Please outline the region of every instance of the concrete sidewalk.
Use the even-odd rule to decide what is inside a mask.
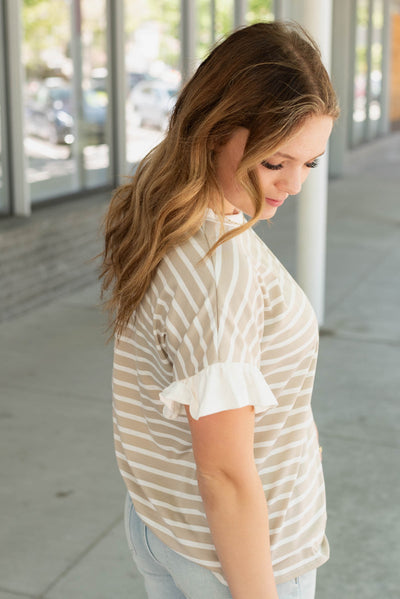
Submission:
[[[21,597],[51,599],[145,599],[143,584],[131,562],[123,531],[122,512],[124,489],[113,455],[111,420],[111,373],[112,347],[105,345],[104,318],[95,306],[99,292],[95,285],[0,325],[0,368],[1,390],[0,420],[1,486],[0,599]],[[400,195],[400,134],[372,144],[352,156],[346,177],[330,182],[327,291],[327,319],[322,331],[319,365],[313,404],[323,446],[329,517],[328,534],[331,545],[331,559],[319,572],[317,599],[375,599],[399,597],[397,571],[400,560],[399,475],[400,383]],[[272,226],[259,225],[259,233],[286,265],[293,271],[296,212],[292,201],[282,207]]]

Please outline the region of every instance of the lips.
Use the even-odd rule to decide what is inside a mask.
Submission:
[[[278,200],[271,198],[265,198],[265,200],[270,206],[277,207],[281,206],[284,202],[286,200]]]

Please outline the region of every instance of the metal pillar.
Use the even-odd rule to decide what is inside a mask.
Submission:
[[[7,49],[5,41],[6,36],[5,33],[6,30],[4,20],[4,5],[0,4],[0,93],[0,143],[2,148],[0,158],[0,166],[1,170],[0,179],[0,214],[8,213],[10,208],[10,191],[8,182],[9,174],[9,149],[8,121],[6,112],[7,108],[6,79],[6,63]]]
[[[30,191],[26,176],[27,172],[27,161],[24,148],[24,107],[23,103],[24,93],[24,71],[21,54],[22,40],[22,33],[21,26],[22,22],[21,9],[21,3],[10,0],[6,3],[6,25],[8,48],[6,68],[6,86],[7,104],[6,108],[9,121],[9,143],[10,187],[14,214],[21,216],[29,216],[31,212]]]
[[[315,310],[319,324],[324,322],[326,253],[326,234],[328,183],[328,165],[327,154],[320,161],[319,167],[312,173],[304,184],[300,195],[298,215],[297,260],[297,279],[300,285],[304,290]],[[296,0],[294,13],[293,17],[315,38],[320,47],[324,63],[329,72],[331,53],[332,0]]]
[[[110,161],[115,185],[120,185],[127,174],[126,147],[126,79],[124,25],[124,0],[107,0],[107,21],[110,25],[108,29],[108,68],[107,89],[109,101],[109,110],[108,119],[109,127],[107,132],[110,145]]]
[[[74,187],[79,190],[83,189],[85,185],[84,153],[83,153],[85,138],[83,132],[83,123],[84,119],[83,108],[82,83],[82,34],[81,11],[81,0],[74,0],[71,4],[71,28],[72,32],[71,43],[71,54],[73,65],[72,92],[73,98],[74,120],[74,142],[72,145],[72,156],[76,166]]]
[[[336,0],[333,4],[333,14],[332,29],[333,41],[332,46],[335,50],[332,54],[331,72],[333,84],[338,95],[341,111],[341,116],[335,124],[330,141],[329,158],[329,173],[331,177],[338,177],[343,174],[349,143],[349,128],[352,124],[353,105],[354,63],[353,45],[351,41],[353,37],[353,12],[352,3],[347,0]]]
[[[356,50],[357,18],[357,0],[351,0],[350,5],[350,27],[349,44],[350,48],[349,73],[349,79],[351,87],[349,91],[348,101],[349,109],[346,118],[346,122],[348,134],[347,143],[348,148],[351,149],[356,145],[355,141],[353,113],[355,101],[355,88],[354,81],[355,83],[356,60]]]
[[[384,136],[390,132],[390,75],[389,77],[390,69],[391,34],[391,29],[390,0],[384,0],[384,8],[383,29],[382,42],[383,46],[382,67],[382,80],[381,103],[381,110],[382,110],[379,128],[379,133]]]
[[[246,24],[246,22],[247,0],[235,0],[234,5],[234,29],[236,29]]]
[[[188,80],[192,75],[196,65],[196,0],[181,0],[181,65],[182,81],[184,82]]]
[[[364,124],[363,141],[370,141],[373,137],[371,130],[370,108],[371,100],[371,81],[372,57],[373,17],[373,0],[369,0],[368,13],[367,45],[367,70],[366,93],[366,117]]]
[[[210,0],[210,4],[211,24],[211,44],[213,47],[216,41],[216,0]]]
[[[290,0],[274,0],[273,11],[274,9],[274,19],[277,20],[284,21],[289,19],[291,15],[290,12]]]

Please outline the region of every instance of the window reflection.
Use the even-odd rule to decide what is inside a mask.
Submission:
[[[370,93],[371,97],[369,107],[369,118],[372,123],[372,132],[374,136],[378,134],[377,123],[381,117],[382,66],[383,50],[383,0],[375,0],[373,5],[372,22],[372,34],[371,57],[370,88]]]
[[[22,10],[24,34],[23,41],[23,59],[25,67],[25,149],[28,159],[28,178],[32,200],[41,200],[105,184],[110,178],[108,144],[108,96],[106,86],[107,76],[106,13],[105,0],[99,0],[95,3],[89,0],[23,0]]]
[[[379,132],[379,123],[382,116],[381,102],[382,80],[383,28],[383,0],[358,0],[357,5],[355,69],[354,90],[352,144],[355,145],[377,136]],[[370,13],[372,18],[370,23]]]
[[[196,6],[197,22],[197,32],[196,39],[197,43],[196,50],[196,57],[198,65],[206,56],[209,49],[214,42],[215,36],[215,18],[216,2],[210,2],[210,0],[197,0]]]
[[[234,0],[215,0],[215,36],[217,41],[227,36],[232,30],[234,26],[233,16],[234,14]]]
[[[69,3],[64,0],[33,2],[24,0],[22,8],[24,35],[22,52],[25,69],[25,149],[28,159],[28,180],[33,200],[49,197],[55,193],[67,193],[73,189],[73,173],[76,167],[71,159],[72,123],[71,83],[72,65],[68,50],[70,38],[70,14]]]
[[[126,63],[128,90],[126,105],[127,137],[127,160],[132,165],[136,164],[162,139],[181,84],[180,63],[180,42],[179,38],[180,18],[180,0],[125,0]]]
[[[367,95],[367,75],[368,69],[367,48],[368,26],[368,0],[358,0],[357,5],[356,40],[355,57],[354,99],[353,116],[353,143],[358,143],[362,140],[363,130],[361,124],[365,122],[366,117]]]
[[[390,79],[389,92],[389,117],[391,129],[393,131],[400,131],[400,5],[393,8],[391,16],[391,27],[390,42],[391,46],[390,51],[390,67],[388,75]]]
[[[234,26],[234,0],[197,0],[196,10],[197,33],[196,38],[197,42],[196,53],[197,62],[196,67],[205,59],[214,45],[226,37],[232,30]]]
[[[106,0],[80,0],[81,4],[82,73],[82,79],[80,103],[81,116],[79,133],[81,140],[81,144],[84,148],[83,152],[85,187],[94,187],[105,184],[110,180],[109,139],[108,81],[107,56]]]
[[[246,20],[248,24],[250,24],[263,21],[264,22],[272,21],[274,19],[273,2],[272,0],[248,0],[248,7]]]

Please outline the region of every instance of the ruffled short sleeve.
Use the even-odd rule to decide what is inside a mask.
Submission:
[[[222,411],[253,405],[256,414],[278,405],[272,391],[260,370],[261,344],[264,332],[264,307],[263,298],[251,258],[246,252],[240,235],[218,247],[210,259],[201,262],[202,255],[190,245],[177,249],[166,258],[164,266],[165,275],[165,293],[169,295],[169,300],[162,299],[163,306],[167,305],[165,329],[161,335],[168,358],[173,367],[173,381],[162,390],[159,396],[163,405],[163,413],[166,418],[175,419],[185,415],[185,406],[189,406],[192,417],[196,419]]]
[[[253,406],[256,414],[264,411],[276,405],[276,400],[260,371],[256,366],[246,363],[214,363],[189,378],[174,382],[161,393],[160,397],[164,404],[163,414],[166,418],[174,419],[185,414],[184,406],[190,406],[190,414],[195,419],[223,411],[248,406]]]

